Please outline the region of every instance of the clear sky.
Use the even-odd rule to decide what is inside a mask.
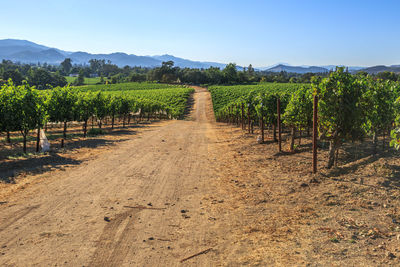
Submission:
[[[296,65],[348,65],[359,66],[400,64],[400,0],[209,0],[116,0],[112,1],[98,0],[2,0],[1,8],[0,39],[11,38],[24,39],[48,46],[70,51],[81,51],[96,53],[122,52],[139,55],[152,55],[169,54],[194,60],[224,62],[234,62],[240,65],[267,66],[281,62]]]

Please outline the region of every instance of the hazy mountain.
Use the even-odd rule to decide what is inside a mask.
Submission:
[[[59,64],[67,57],[71,58],[73,64],[88,64],[90,59],[99,59],[110,60],[112,63],[122,67],[127,65],[132,66],[153,67],[160,66],[163,61],[174,61],[175,65],[182,68],[204,68],[215,67],[224,68],[226,64],[211,62],[194,61],[173,56],[168,54],[155,56],[139,56],[132,54],[121,53],[101,54],[93,54],[85,52],[70,52],[37,44],[26,40],[5,39],[0,41],[0,60],[5,59],[12,60],[13,62],[28,63],[38,63]],[[255,69],[259,70],[275,72],[279,72],[283,71],[293,73],[299,73],[301,74],[310,72],[314,73],[327,72],[334,69],[336,65],[318,66],[292,66],[286,63],[280,63],[267,67],[260,67]],[[361,70],[370,73],[376,73],[384,71],[400,72],[400,65],[385,66],[380,66],[366,67],[349,66],[349,71],[356,72]],[[238,65],[237,70],[244,69]]]
[[[186,59],[176,57],[171,55],[165,54],[166,55],[156,56],[151,57],[161,61],[172,61],[176,64],[175,65],[183,68],[187,67],[188,68],[203,68],[216,67],[223,68],[227,65],[226,64],[211,62],[207,62],[193,61]]]
[[[121,67],[128,65],[129,66],[134,66],[153,67],[161,65],[160,61],[147,56],[142,56],[130,55],[123,53],[99,54],[92,54],[84,52],[73,52],[68,57],[72,59],[73,64],[87,64],[90,59],[103,59],[107,61],[109,60],[113,63]]]
[[[328,69],[320,67],[314,66],[305,67],[297,66],[291,66],[280,64],[276,66],[265,70],[265,71],[276,72],[282,72],[282,71],[290,73],[301,73],[299,74],[308,73],[321,73],[328,72]]]
[[[290,66],[290,64],[286,63],[277,63],[272,65],[264,67],[259,67],[255,68],[256,70],[265,71],[269,69],[273,68],[280,65]]]
[[[260,67],[256,68],[257,70],[266,71],[279,71],[276,69],[281,68],[285,68],[289,69],[283,71],[289,72],[304,73],[304,71],[309,72],[317,73],[322,71],[325,72],[332,70],[333,70],[338,66],[336,65],[315,66],[304,65],[298,66],[291,66],[290,64],[286,63],[279,63],[266,67]],[[362,69],[366,67],[354,66],[348,66],[349,71],[354,72],[352,71],[357,71]],[[315,68],[322,68],[326,70],[318,69],[313,69]],[[339,66],[343,67],[347,66],[341,65]],[[292,68],[299,68],[298,70]],[[283,65],[284,67],[280,66]]]
[[[48,49],[50,48],[41,45],[35,44],[35,43],[23,40],[5,39],[4,40],[0,40],[0,55],[11,55],[16,53],[27,52],[37,52]]]
[[[35,51],[27,50],[19,52],[14,53],[8,56],[5,57],[8,57],[6,58],[15,62],[19,61],[20,62],[34,63],[41,62],[46,62],[50,63],[55,62],[62,62],[66,56],[54,49],[47,49],[45,50]]]
[[[331,70],[335,70],[337,66],[338,67],[347,67],[350,72],[352,72],[360,70],[366,67],[356,66],[350,66],[338,65],[340,66],[334,65],[327,65],[325,66],[320,66],[327,69],[330,71]]]
[[[387,71],[391,72],[400,73],[400,66],[398,65],[387,66],[381,65],[377,65],[379,66],[375,66],[361,69],[360,71],[364,71],[370,74],[375,74],[380,72]]]
[[[201,62],[175,57],[170,55],[154,56],[139,56],[131,54],[122,53],[100,54],[93,54],[85,52],[69,52],[37,44],[26,40],[5,39],[0,41],[0,60],[5,59],[11,60],[15,62],[28,63],[38,63],[59,64],[67,57],[71,58],[73,64],[88,64],[89,59],[99,59],[110,60],[112,63],[122,67],[127,65],[132,66],[153,67],[160,66],[162,62],[171,60],[175,62],[175,66],[193,68],[208,68],[212,66],[224,68],[225,64],[213,62]]]

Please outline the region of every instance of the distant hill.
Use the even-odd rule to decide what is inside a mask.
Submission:
[[[120,67],[128,65],[129,66],[156,67],[161,65],[163,61],[174,60],[175,66],[183,68],[208,68],[212,66],[215,67],[224,68],[226,64],[211,62],[205,62],[193,61],[169,55],[155,56],[139,56],[132,54],[121,53],[101,54],[93,54],[85,52],[69,52],[54,48],[49,47],[24,40],[9,39],[0,40],[0,60],[6,59],[14,62],[27,63],[37,63],[60,64],[66,57],[71,58],[73,64],[88,64],[90,59],[100,59],[109,60]]]
[[[71,58],[73,64],[88,64],[90,59],[100,59],[109,60],[120,67],[127,66],[157,67],[161,65],[163,61],[174,61],[175,65],[182,68],[202,68],[206,69],[210,67],[215,67],[224,68],[226,64],[214,62],[210,62],[194,61],[187,59],[176,57],[172,55],[140,56],[132,54],[128,54],[119,52],[108,54],[93,54],[86,52],[70,52],[61,50],[56,48],[52,48],[25,40],[8,39],[4,39],[0,41],[0,60],[6,59],[14,62],[27,63],[37,63],[60,64],[66,57]],[[308,73],[323,73],[334,69],[336,65],[316,66],[291,66],[286,63],[280,63],[267,67],[260,67],[255,70],[278,72],[284,71],[290,73],[297,73],[301,74]],[[400,73],[400,65],[382,66],[365,67],[349,66],[349,71],[356,72],[361,70],[369,73],[374,74],[384,71],[388,71]],[[238,71],[244,68],[237,65]]]
[[[378,65],[379,66],[375,66],[362,69],[359,71],[363,71],[366,72],[370,74],[376,74],[380,72],[387,71],[391,72],[400,73],[400,65],[394,65],[390,66]]]
[[[349,72],[355,72],[364,68],[366,67],[356,66],[351,66],[339,65],[341,66],[333,65],[327,65],[325,66],[320,66],[327,69],[330,71],[332,70],[333,72],[336,68],[337,67],[344,67],[348,68]]]
[[[301,66],[291,66],[280,64],[276,66],[265,70],[265,71],[274,72],[282,72],[282,71],[290,73],[297,73],[301,74],[308,73],[323,73],[328,72],[328,69],[320,67],[314,66],[305,67]]]
[[[156,56],[151,57],[161,61],[172,61],[178,66],[184,68],[204,68],[215,67],[224,68],[226,64],[211,62],[207,62],[193,61],[186,59],[176,57],[171,55],[165,54],[166,55]]]

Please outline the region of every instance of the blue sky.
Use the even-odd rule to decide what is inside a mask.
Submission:
[[[266,66],[281,62],[297,65],[359,65],[364,66],[381,64],[385,65],[400,64],[400,1],[392,0],[263,0],[229,0],[186,0],[178,1],[144,0],[140,1],[132,0],[97,1],[87,0],[41,0],[10,0],[1,2],[0,39],[10,38],[25,39],[45,45],[69,51],[84,51],[94,53],[124,52],[139,55],[152,55],[169,54],[194,60],[225,62],[234,62],[240,65]]]

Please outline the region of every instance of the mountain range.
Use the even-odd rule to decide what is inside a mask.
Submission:
[[[204,68],[215,67],[224,68],[226,64],[211,62],[204,62],[196,61],[175,57],[171,55],[149,56],[140,56],[118,52],[109,54],[93,54],[85,52],[70,52],[37,44],[26,40],[6,39],[0,41],[0,60],[5,59],[15,62],[26,63],[38,63],[59,64],[66,58],[71,58],[73,64],[88,64],[90,59],[100,59],[109,60],[120,67],[127,66],[157,67],[161,65],[163,61],[174,61],[175,65],[182,68]]]
[[[14,62],[25,63],[31,63],[35,64],[39,63],[60,64],[66,58],[71,58],[73,64],[83,65],[88,63],[90,59],[100,59],[109,60],[120,67],[127,66],[156,67],[161,65],[163,61],[174,61],[175,66],[183,68],[205,68],[214,67],[223,68],[227,65],[223,63],[194,61],[187,59],[176,57],[172,55],[141,56],[119,52],[107,54],[93,54],[85,52],[70,52],[37,44],[26,40],[8,39],[4,39],[0,41],[0,60],[6,59]],[[279,72],[284,71],[290,73],[321,73],[328,72],[336,67],[335,65],[319,66],[292,66],[286,63],[280,63],[272,66],[256,68],[258,70],[272,72]],[[363,67],[351,66],[347,67],[351,72],[364,71],[374,74],[384,71],[390,71],[400,73],[400,65]],[[242,67],[237,68],[242,70]]]

